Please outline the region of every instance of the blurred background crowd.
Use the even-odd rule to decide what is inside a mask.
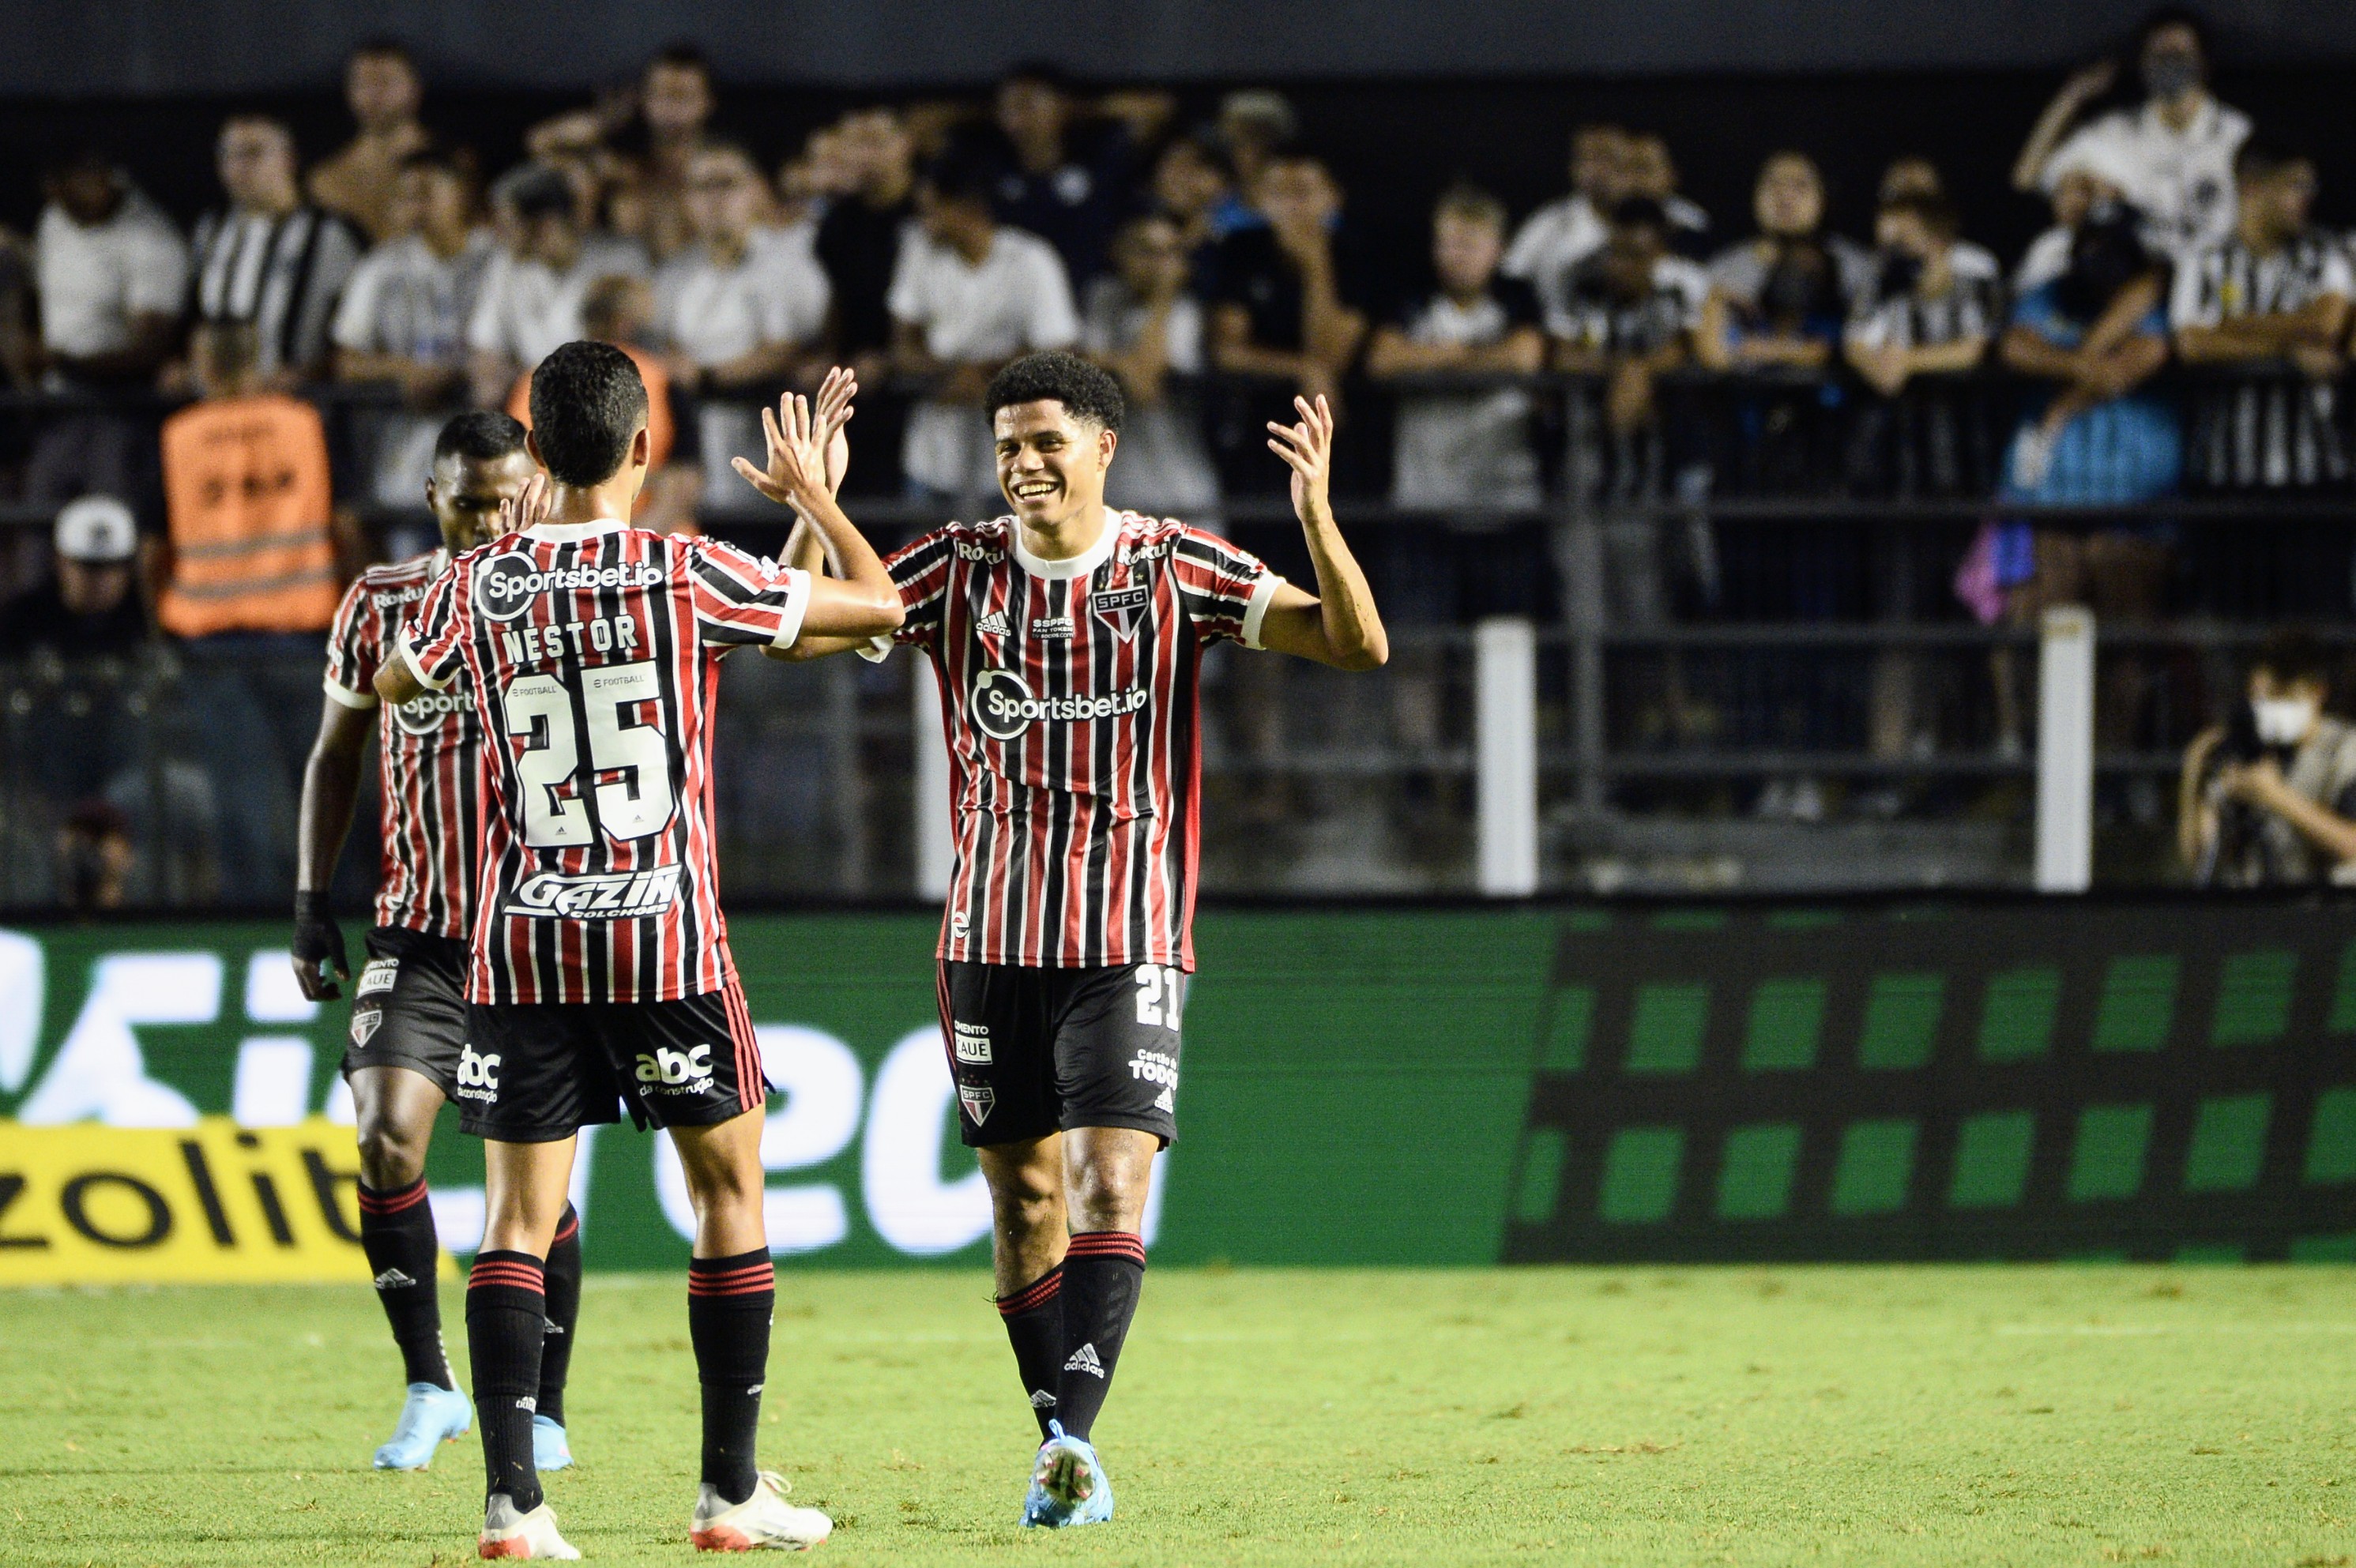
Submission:
[[[778,524],[728,465],[759,451],[758,407],[841,362],[860,371],[851,510],[887,544],[945,517],[999,509],[980,390],[996,367],[1030,349],[1073,347],[1115,371],[1131,401],[1111,499],[1221,528],[1288,567],[1297,551],[1260,425],[1299,393],[1333,397],[1345,421],[1338,491],[1402,654],[1368,698],[1223,664],[1211,681],[1213,788],[1232,791],[1236,838],[1210,846],[1213,889],[1429,891],[1465,884],[1469,627],[1503,614],[1540,628],[1551,886],[1806,886],[2017,880],[2031,720],[2027,628],[2047,605],[2089,603],[2100,619],[2104,875],[2125,880],[2323,879],[2356,859],[2356,746],[2327,711],[2351,642],[2350,235],[2318,219],[2320,182],[2346,165],[2213,89],[2213,46],[2196,15],[2163,9],[2022,123],[1985,116],[1956,135],[2002,140],[2008,186],[1953,181],[1939,155],[1847,123],[1826,161],[1871,176],[1836,188],[1814,147],[1751,114],[1740,168],[1714,148],[1714,201],[1698,201],[1669,133],[1559,104],[1545,151],[1500,146],[1496,165],[1554,169],[1552,193],[1383,152],[1378,110],[1330,132],[1285,91],[1105,87],[1023,65],[982,94],[775,104],[783,94],[726,91],[693,47],[662,49],[635,80],[537,119],[443,113],[416,58],[391,40],[350,54],[339,125],[262,106],[210,119],[210,174],[136,126],[58,123],[0,251],[0,904],[273,903],[284,883],[289,789],[316,714],[318,644],[341,586],[360,565],[434,546],[421,493],[435,432],[466,407],[522,408],[530,368],[554,345],[585,335],[626,347],[652,393],[657,469],[637,521],[775,543]],[[775,895],[900,891],[904,672],[774,672],[789,712],[748,721],[740,885]],[[2316,710],[2284,739],[2255,735],[2252,692]],[[220,478],[227,449],[265,453],[266,480]]]

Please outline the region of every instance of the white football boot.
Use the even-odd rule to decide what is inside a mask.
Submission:
[[[831,1532],[831,1519],[818,1509],[793,1506],[784,1499],[790,1484],[774,1472],[762,1471],[751,1496],[741,1503],[728,1504],[708,1482],[701,1486],[691,1525],[691,1541],[698,1551],[744,1551],[758,1549],[809,1550],[824,1541]]]
[[[552,1509],[545,1501],[529,1513],[519,1513],[507,1493],[493,1493],[487,1502],[484,1527],[478,1541],[478,1556],[487,1560],[581,1560],[582,1553],[561,1537]]]

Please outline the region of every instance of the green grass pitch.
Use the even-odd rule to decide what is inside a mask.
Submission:
[[[1014,1527],[1032,1431],[982,1275],[969,1272],[784,1275],[766,1397],[764,1459],[839,1521],[820,1561],[851,1564],[1577,1563],[2342,1564],[2356,1560],[2356,1298],[2341,1268],[2082,1267],[1551,1269],[1443,1273],[1155,1271],[1099,1436],[1120,1500],[1115,1524],[1055,1537]],[[481,1477],[475,1440],[445,1445],[427,1475],[374,1475],[365,1466],[397,1407],[399,1368],[366,1289],[222,1288],[0,1292],[0,1564],[443,1564],[471,1561]],[[680,1276],[591,1276],[569,1410],[579,1467],[549,1481],[567,1532],[593,1563],[681,1562],[698,1431]],[[444,1293],[459,1366],[460,1300]]]

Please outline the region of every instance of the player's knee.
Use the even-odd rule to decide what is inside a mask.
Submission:
[[[1150,1174],[1117,1161],[1087,1161],[1077,1166],[1072,1174],[1072,1222],[1076,1230],[1133,1229],[1144,1208]]]
[[[428,1137],[418,1130],[402,1125],[397,1119],[379,1112],[359,1115],[356,1134],[361,1175],[369,1187],[381,1190],[408,1187],[423,1175]]]
[[[1027,1235],[1056,1225],[1063,1220],[1062,1197],[1050,1173],[1023,1170],[992,1185],[992,1203],[1001,1231]]]

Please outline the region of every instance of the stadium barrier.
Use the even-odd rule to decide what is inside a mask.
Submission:
[[[1181,1141],[1163,1160],[1148,1233],[1157,1259],[1184,1264],[1448,1265],[1499,1262],[1993,1258],[2356,1258],[2356,902],[2303,900],[1827,901],[1717,907],[1655,904],[1229,908],[1200,919],[1201,976],[1186,997]],[[348,1099],[336,1076],[346,1008],[299,997],[276,923],[66,926],[0,933],[0,1283],[359,1278]],[[731,932],[776,1094],[763,1140],[771,1244],[788,1267],[978,1262],[987,1255],[988,1207],[972,1155],[957,1146],[934,997],[929,912],[745,915]],[[664,1143],[618,1127],[588,1136],[574,1183],[591,1267],[669,1270],[686,1255],[686,1194]],[[429,1164],[438,1228],[456,1253],[480,1239],[480,1152],[446,1123]]]

